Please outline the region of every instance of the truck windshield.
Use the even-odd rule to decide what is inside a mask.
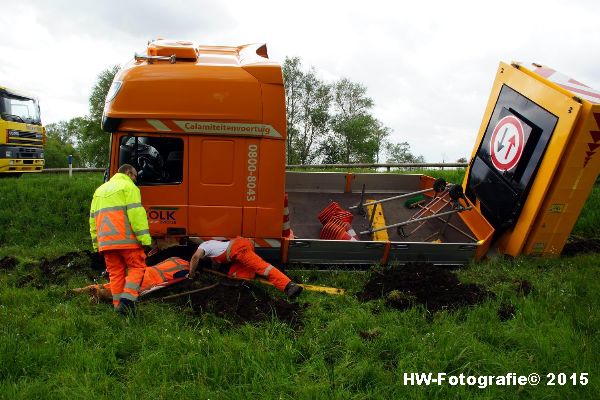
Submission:
[[[18,96],[5,92],[0,92],[0,112],[1,118],[7,121],[22,122],[33,124],[41,124],[39,108],[37,101],[32,99]]]

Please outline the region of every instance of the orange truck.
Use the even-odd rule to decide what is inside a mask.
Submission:
[[[268,58],[266,45],[245,45],[237,47],[202,46],[190,41],[160,40],[149,42],[146,53],[137,56],[117,73],[107,96],[102,125],[111,135],[109,175],[113,175],[122,163],[135,165],[152,235],[160,247],[219,238],[249,237],[260,255],[273,262],[323,264],[380,264],[426,261],[438,264],[462,264],[485,256],[493,242],[504,242],[507,254],[558,254],[563,246],[527,244],[546,229],[543,205],[557,211],[549,217],[569,215],[570,228],[558,221],[552,226],[570,231],[600,167],[593,155],[586,161],[587,171],[578,178],[576,210],[567,178],[572,171],[558,162],[567,155],[574,164],[597,105],[579,98],[575,101],[569,91],[519,66],[502,64],[491,96],[503,97],[506,76],[519,82],[523,97],[539,95],[540,87],[553,96],[550,113],[557,120],[544,125],[545,114],[536,119],[523,112],[534,104],[517,97],[504,99],[499,110],[491,97],[464,184],[454,185],[422,175],[285,172],[286,127],[285,98],[281,66]],[[538,187],[559,178],[561,184],[538,194]],[[524,220],[539,227],[525,231],[520,225]],[[515,169],[518,174],[520,193],[514,194]],[[497,152],[490,151],[490,143],[507,147]],[[546,149],[536,148],[539,137],[544,137]],[[520,125],[526,136],[511,136]],[[489,188],[502,188],[505,192],[495,195]],[[496,169],[492,157],[505,163]],[[516,213],[499,212],[508,206]],[[536,208],[527,199],[535,197]],[[498,198],[506,203],[493,202]]]

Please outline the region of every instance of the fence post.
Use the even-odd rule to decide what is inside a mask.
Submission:
[[[72,177],[72,165],[73,157],[72,155],[68,155],[69,174],[69,177]]]

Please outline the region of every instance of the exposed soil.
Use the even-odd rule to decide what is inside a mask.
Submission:
[[[382,334],[382,330],[377,327],[369,330],[362,330],[358,332],[360,337],[365,340],[373,340],[380,336]]]
[[[565,245],[562,251],[561,255],[566,256],[573,256],[582,253],[600,253],[600,239],[590,238],[570,237],[568,241]]]
[[[511,303],[507,303],[503,302],[500,306],[497,313],[500,320],[500,321],[504,322],[515,317],[516,313],[516,308]]]
[[[75,276],[83,276],[92,281],[100,276],[100,273],[105,270],[104,260],[95,253],[88,251],[83,251],[79,252],[71,252],[54,259],[42,258],[39,263],[29,263],[23,266],[15,285],[19,287],[30,286],[40,289],[53,284],[64,284],[71,278]]]
[[[274,316],[294,327],[300,326],[302,313],[306,306],[298,303],[289,303],[281,298],[274,298],[261,288],[250,283],[239,281],[232,281],[225,279],[218,282],[216,287],[203,291],[180,297],[176,301],[181,304],[190,304],[194,312],[198,314],[211,313],[229,320],[237,324],[260,322],[269,319]]]
[[[191,305],[195,313],[200,314],[208,312],[227,319],[237,324],[259,322],[270,318],[274,316],[294,327],[301,327],[301,316],[307,304],[289,303],[282,298],[273,297],[263,289],[249,282],[235,281],[224,278],[214,278],[209,284],[217,282],[217,286],[212,289],[173,299],[173,302]],[[39,263],[31,263],[23,266],[23,272],[18,278],[16,283],[18,287],[28,286],[41,289],[53,284],[65,284],[71,277],[82,276],[86,278],[92,283],[106,269],[103,258],[90,251],[68,253],[54,259],[43,258]],[[170,287],[155,292],[144,298],[150,299],[192,290],[208,284],[204,282],[186,280]],[[0,270],[8,270],[17,267],[17,260],[11,257],[5,257],[0,260]],[[152,264],[170,256],[174,255],[181,256],[182,247],[173,250],[173,254],[167,251],[150,260]],[[195,249],[184,249],[188,252]]]
[[[12,257],[8,256],[6,256],[0,260],[0,270],[10,270],[14,269],[17,265],[18,263],[16,259]]]
[[[424,305],[428,311],[433,312],[441,310],[453,310],[460,307],[477,304],[494,297],[494,294],[475,284],[462,284],[454,273],[446,269],[435,266],[431,264],[419,263],[421,264],[410,264],[381,272],[375,272],[357,296],[360,301],[367,301],[385,297],[387,305],[400,310],[404,310],[418,304]]]
[[[50,260],[44,258],[40,261],[39,268],[41,269],[43,276],[47,278],[48,282],[57,284],[66,282],[71,277],[75,275],[81,275],[85,276],[91,280],[98,277],[105,269],[104,259],[96,253],[89,251],[84,251],[80,252],[73,252],[65,254],[57,258]]]
[[[530,294],[533,289],[533,286],[529,281],[525,280],[518,280],[513,282],[515,289],[519,295],[526,297]]]

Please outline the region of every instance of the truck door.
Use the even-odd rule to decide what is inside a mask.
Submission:
[[[188,192],[187,150],[185,146],[186,137],[177,136],[142,134],[135,135],[121,134],[117,136],[118,156],[118,165],[113,172],[121,165],[126,163],[134,166],[138,172],[137,184],[140,188],[143,204],[147,213],[151,235],[157,237],[168,235],[186,235],[188,222],[188,208],[187,204]]]
[[[234,237],[242,234],[243,214],[243,208],[245,204],[245,169],[246,165],[245,146],[247,139],[239,138],[202,136],[189,136],[190,150],[189,176],[192,183],[189,194],[189,204],[190,234],[205,237]]]

